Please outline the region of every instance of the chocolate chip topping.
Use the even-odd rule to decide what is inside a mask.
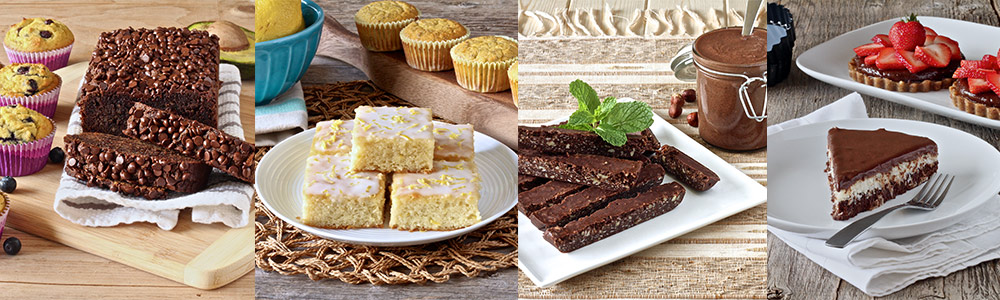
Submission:
[[[28,73],[30,69],[28,66],[22,66],[18,68],[17,71],[18,74],[24,75]]]
[[[211,167],[170,151],[134,140],[100,133],[86,132],[78,135],[68,135],[64,137],[66,144],[67,166],[77,168],[84,173],[117,182],[140,186],[157,188],[183,192],[197,192],[204,188]]]
[[[43,30],[39,32],[39,35],[43,38],[47,39],[52,37],[52,32],[45,30]]]
[[[53,20],[49,19],[45,20],[44,24],[46,25],[50,25],[53,24]]]

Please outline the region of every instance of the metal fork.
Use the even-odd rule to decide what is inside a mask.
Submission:
[[[839,231],[826,241],[827,246],[838,248],[842,248],[866,231],[874,224],[887,215],[901,208],[912,208],[929,211],[936,209],[941,203],[948,192],[955,177],[947,174],[934,174],[925,184],[924,186],[913,199],[905,203],[893,206],[858,220],[850,224]]]

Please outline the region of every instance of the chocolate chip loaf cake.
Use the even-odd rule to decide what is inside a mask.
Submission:
[[[176,151],[188,157],[195,158],[223,171],[241,180],[253,183],[256,164],[254,157],[254,145],[227,134],[216,128],[184,117],[137,102],[132,107],[128,112],[124,134],[152,144]]]
[[[84,131],[121,135],[132,103],[136,101],[175,113],[213,127],[217,126],[218,95],[220,86],[219,73],[219,38],[204,31],[193,31],[182,28],[159,28],[154,29],[136,29],[130,28],[102,33],[94,50],[77,103],[79,107]]]
[[[108,187],[115,183],[120,187],[124,184],[183,192],[197,192],[205,187],[211,167],[199,161],[185,157],[171,151],[135,140],[101,133],[86,132],[76,135],[68,135],[64,137],[65,144],[67,173],[79,179],[89,182],[111,181],[104,186]]]
[[[90,187],[97,187],[107,189],[125,195],[145,198],[149,200],[156,200],[165,198],[168,194],[167,190],[160,188],[136,185],[124,182],[111,180],[103,177],[97,176],[82,169],[74,167],[66,166],[65,170],[67,174],[83,181]]]

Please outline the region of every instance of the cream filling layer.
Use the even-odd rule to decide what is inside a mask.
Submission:
[[[833,191],[832,199],[835,204],[845,201],[851,201],[856,200],[859,196],[864,195],[872,191],[881,189],[893,182],[900,182],[905,181],[908,175],[926,166],[937,162],[937,153],[927,153],[914,160],[908,161],[895,166],[887,172],[882,172],[869,176],[857,181],[846,189],[841,189]],[[832,176],[834,170],[832,165],[828,173],[829,178],[836,179]],[[828,159],[830,159],[829,150],[828,152]]]

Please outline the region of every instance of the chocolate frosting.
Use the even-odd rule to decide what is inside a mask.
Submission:
[[[874,173],[887,171],[897,163],[914,158],[925,153],[931,152],[937,153],[937,144],[929,138],[910,135],[899,132],[885,130],[884,128],[876,130],[857,130],[834,128],[828,130],[828,149],[830,157],[829,166],[832,170],[836,185],[834,188],[838,190],[849,186],[859,179]]]
[[[955,86],[964,97],[969,99],[977,103],[983,104],[990,107],[1000,107],[1000,96],[999,96],[991,91],[985,92],[979,94],[975,94],[970,91],[967,79],[963,78],[955,81]]]
[[[864,64],[864,58],[855,56],[854,60],[857,67],[858,71],[866,75],[877,77],[886,78],[895,81],[917,82],[927,80],[935,81],[950,78],[960,66],[960,60],[952,60],[949,65],[943,68],[934,68],[932,67],[917,73],[912,73],[906,69],[892,70],[883,70],[871,65]]]

